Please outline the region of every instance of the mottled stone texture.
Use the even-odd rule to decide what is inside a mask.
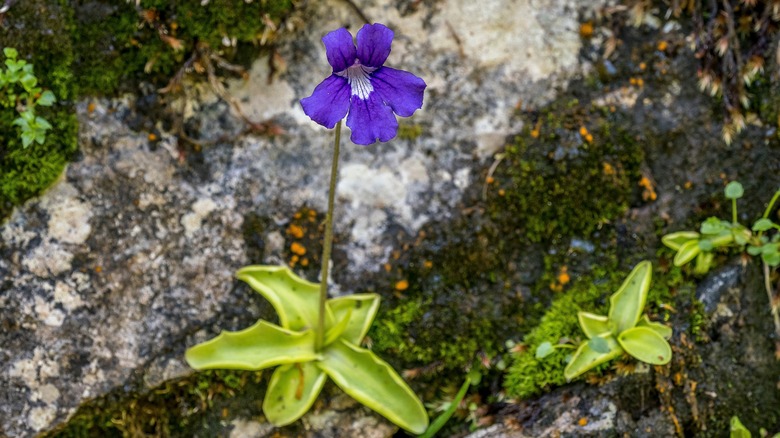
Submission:
[[[307,25],[282,41],[278,51],[288,67],[278,80],[267,84],[266,59],[256,61],[248,82],[235,82],[230,88],[250,117],[274,118],[286,133],[273,138],[249,136],[207,147],[200,155],[178,147],[173,137],[165,134],[154,144],[145,132],[134,131],[132,121],[146,114],[133,108],[134,99],[97,100],[88,112],[86,102],[79,103],[81,154],[51,191],[17,209],[0,230],[0,394],[0,435],[25,436],[50,429],[68,418],[81,403],[138,380],[139,375],[150,386],[189,372],[181,360],[184,349],[222,329],[234,329],[262,313],[262,302],[234,285],[233,272],[247,263],[243,226],[249,213],[282,224],[302,206],[324,211],[331,135],[307,119],[296,102],[330,72],[319,38],[329,30],[348,24],[354,30],[362,24],[345,1],[311,2],[305,13]],[[376,271],[391,253],[385,236],[400,228],[411,235],[430,219],[448,217],[465,189],[475,182],[474,164],[491,155],[517,127],[511,116],[517,101],[541,103],[552,97],[552,87],[589,68],[579,62],[578,12],[588,15],[596,3],[585,6],[574,0],[493,2],[487,9],[462,0],[415,3],[412,7],[385,0],[363,10],[368,16],[393,28],[397,34],[389,62],[423,77],[429,85],[424,108],[408,122],[422,127],[420,136],[367,147],[345,145],[340,177],[336,227],[349,267],[335,275],[334,291],[345,293],[357,290],[360,273]],[[202,137],[216,138],[231,131],[238,123],[226,105],[205,100],[190,121],[199,124]],[[284,263],[284,248],[279,235],[259,231],[265,263]],[[249,422],[238,426],[255,430]]]

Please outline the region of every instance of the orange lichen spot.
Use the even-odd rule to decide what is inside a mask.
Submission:
[[[394,250],[392,253],[392,257],[394,260],[398,260],[400,258],[401,254],[402,253],[398,250]]]
[[[306,267],[309,265],[309,261],[308,258],[303,257],[300,261],[301,266]]]
[[[643,87],[644,83],[644,82],[642,78],[637,78],[636,81],[636,85],[639,87]]]
[[[429,260],[425,260],[423,263],[424,268],[427,269],[431,269],[433,266],[433,262]]]
[[[632,85],[636,85],[637,83],[637,82],[636,78],[632,77],[629,79],[629,83]]]
[[[306,254],[306,249],[304,246],[297,242],[293,242],[290,246],[291,251],[295,254],[301,256]]]
[[[300,219],[302,215],[301,214],[300,212],[296,212],[293,216],[294,219]]]
[[[157,140],[157,138],[156,134],[152,133],[149,133],[148,136],[148,140],[152,142]]]
[[[585,126],[581,126],[579,129],[579,134],[584,137],[584,136],[588,135],[588,131],[586,127]]]
[[[687,181],[684,183],[684,187],[686,190],[690,190],[693,186],[693,182],[691,181]]]
[[[673,377],[675,385],[680,386],[682,385],[683,377],[681,373],[680,372],[676,372]]]
[[[95,273],[99,273],[98,274],[102,272],[102,266],[96,266],[94,269]]]
[[[646,64],[645,62],[641,62],[639,65],[639,69],[643,71],[646,70]]]
[[[585,137],[586,142],[588,143],[592,143],[594,139],[593,138],[592,134],[588,133]]]
[[[288,234],[297,239],[299,239],[303,237],[304,236],[304,232],[302,227],[298,225],[294,224],[290,224],[287,229],[287,234]]]
[[[536,128],[535,128],[529,132],[532,138],[538,138],[540,134],[539,130]]]
[[[392,268],[391,264],[387,263],[384,264],[384,269],[386,272],[390,272]]]
[[[657,49],[660,51],[666,51],[668,47],[668,43],[665,41],[660,41],[657,46]]]
[[[616,174],[616,172],[614,168],[610,163],[604,162],[603,165],[603,173],[606,175],[611,176]]]
[[[578,425],[582,427],[586,426],[588,423],[588,419],[585,417],[581,417],[578,421]]]
[[[557,280],[559,284],[564,285],[570,282],[570,277],[567,271],[567,267],[563,266],[560,270],[558,276],[557,275]]]
[[[229,414],[229,409],[227,408],[223,408],[221,412],[222,419],[223,418],[227,418]]]
[[[486,179],[486,182],[487,184],[491,184],[495,182],[495,180],[492,176],[488,176]]]
[[[498,194],[498,195],[503,197],[504,195],[505,197],[505,190],[503,189],[499,189]]]
[[[91,114],[95,111],[96,107],[96,105],[94,102],[90,102],[87,107],[87,111],[90,115]]]
[[[299,260],[299,256],[297,255],[293,255],[291,258],[291,262],[293,263],[297,263]]]
[[[654,186],[651,180],[647,176],[642,176],[638,184],[641,187],[643,187],[642,199],[646,201],[654,201],[657,199],[657,195],[655,191]]]
[[[593,36],[594,28],[592,23],[590,22],[585,22],[580,25],[580,29],[579,32],[581,37],[587,39],[591,38]]]
[[[409,285],[408,281],[404,279],[397,282],[396,281],[395,288],[398,291],[403,291],[407,289],[408,289]]]

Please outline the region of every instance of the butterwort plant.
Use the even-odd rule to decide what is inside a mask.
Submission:
[[[328,129],[336,127],[324,235],[320,284],[312,283],[298,277],[288,267],[270,266],[247,266],[238,271],[237,276],[266,298],[276,310],[281,325],[261,320],[247,329],[236,332],[223,332],[217,337],[188,349],[184,358],[195,369],[236,369],[257,370],[278,366],[272,375],[263,403],[264,414],[271,423],[280,426],[295,422],[310,409],[328,378],[355,399],[411,433],[422,434],[428,429],[429,419],[422,402],[392,367],[361,344],[377,313],[380,297],[376,294],[358,294],[328,299],[327,282],[332,245],[333,214],[339,157],[341,123],[345,116],[354,143],[364,145],[388,141],[396,136],[398,128],[396,116],[410,116],[422,106],[425,82],[414,74],[384,66],[391,50],[394,32],[382,24],[367,24],[358,31],[356,46],[350,33],[342,28],[329,33],[322,38],[332,74],[316,86],[311,96],[300,100],[304,111],[314,121]]]

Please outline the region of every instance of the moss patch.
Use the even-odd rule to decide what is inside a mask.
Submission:
[[[70,12],[63,2],[48,0],[30,0],[15,3],[6,15],[1,46],[17,48],[20,59],[25,59],[34,66],[34,72],[41,86],[52,91],[57,98],[57,103],[51,108],[38,107],[38,114],[48,120],[54,127],[47,134],[45,144],[34,143],[27,148],[23,148],[18,128],[11,123],[19,116],[14,108],[0,108],[0,218],[6,216],[13,207],[38,194],[55,181],[77,148],[77,122],[72,101],[74,89],[72,69],[73,53],[69,37],[71,18]]]
[[[500,196],[493,206],[493,212],[510,219],[513,226],[519,228],[531,242],[555,241],[574,236],[586,237],[601,225],[623,214],[628,207],[641,179],[639,169],[644,157],[643,150],[634,138],[620,127],[618,116],[605,109],[599,109],[576,100],[560,101],[539,113],[526,114],[528,128],[506,150],[503,161],[497,168],[495,178],[499,183],[498,192]],[[593,195],[593,190],[598,190],[598,196]]]
[[[162,87],[196,50],[207,48],[229,59],[234,57],[243,49],[256,52],[261,43],[267,43],[273,39],[274,29],[293,8],[292,0],[254,1],[212,0],[203,6],[201,0],[143,0],[137,9],[133,3],[101,0],[97,1],[75,1],[76,19],[76,31],[72,34],[76,54],[75,69],[80,72],[79,91],[83,94],[111,94],[125,81],[143,79]]]
[[[521,352],[514,355],[512,364],[508,370],[505,385],[508,394],[522,398],[527,398],[538,394],[554,386],[559,386],[567,383],[562,373],[567,363],[567,357],[573,350],[559,349],[546,358],[538,359],[534,356],[536,349],[542,342],[550,342],[554,345],[563,340],[571,340],[577,343],[584,338],[577,319],[577,312],[584,311],[607,315],[609,296],[619,288],[629,271],[620,271],[617,266],[604,266],[577,280],[570,290],[555,300],[542,318],[540,324],[525,336]],[[659,269],[654,269],[654,275],[645,311],[654,321],[667,321],[670,316],[669,310],[678,290],[689,291],[693,289],[685,286],[680,269],[676,268],[663,274]],[[608,368],[610,364],[606,364],[600,370]],[[634,359],[626,358],[630,363]]]

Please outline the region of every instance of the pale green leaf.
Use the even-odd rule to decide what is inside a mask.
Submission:
[[[651,329],[667,340],[671,338],[673,334],[673,330],[669,327],[663,324],[656,322],[651,321],[647,315],[643,315],[643,316],[637,324],[637,327],[646,327]]]
[[[615,329],[615,333],[619,333],[635,326],[643,312],[652,276],[652,264],[648,261],[643,261],[635,266],[622,285],[610,298],[610,308],[608,317]]]
[[[263,410],[269,422],[278,427],[293,423],[305,414],[312,406],[327,380],[327,375],[313,362],[306,362],[283,365],[277,368],[272,375],[263,403]]]
[[[21,78],[20,82],[26,91],[30,91],[37,83],[37,78],[31,74],[27,73]]]
[[[731,223],[722,220],[716,217],[710,217],[703,222],[700,228],[702,234],[711,235],[715,235],[731,230]]]
[[[762,218],[757,220],[754,224],[752,228],[753,231],[766,231],[774,227],[776,225],[770,219],[766,218]]]
[[[535,358],[540,360],[548,356],[554,352],[554,348],[550,342],[546,341],[538,345],[535,352]]]
[[[51,106],[56,100],[55,96],[52,91],[48,90],[45,90],[38,99],[36,103],[37,105],[46,106]]]
[[[52,128],[52,125],[45,119],[41,117],[36,117],[35,120],[36,127],[44,131],[48,130]]]
[[[696,258],[695,264],[693,270],[695,274],[699,275],[703,275],[710,271],[714,258],[714,253],[710,252],[700,252]]]
[[[322,360],[316,363],[343,391],[359,402],[380,414],[398,426],[414,434],[421,434],[427,429],[429,422],[427,412],[419,399],[398,374],[386,363],[369,350],[363,349],[339,339],[324,350]]]
[[[360,345],[363,339],[370,328],[379,308],[380,300],[380,296],[376,294],[369,293],[365,294],[356,294],[335,298],[328,300],[327,305],[332,311],[336,320],[341,320],[347,311],[351,311],[351,315],[349,319],[349,323],[341,337],[355,345]]]
[[[23,131],[21,135],[23,146],[25,148],[32,144],[35,139],[36,135],[34,131]]]
[[[662,237],[662,243],[671,249],[676,251],[685,243],[691,240],[699,239],[700,234],[694,231],[682,231],[669,234]]]
[[[265,297],[274,307],[279,317],[282,327],[296,331],[318,327],[319,297],[319,285],[300,278],[285,266],[254,265],[242,268],[236,273],[237,278],[246,282],[256,291]]]
[[[342,316],[340,321],[337,319],[338,322],[334,325],[327,329],[324,339],[324,345],[326,346],[330,344],[340,337],[344,333],[348,326],[352,317],[352,309],[348,308],[346,314]]]
[[[682,245],[675,256],[674,261],[674,265],[679,267],[684,265],[694,259],[701,251],[698,240],[691,240]]]
[[[744,193],[743,187],[740,183],[736,181],[731,181],[726,187],[724,191],[726,198],[731,199],[738,199],[742,197]]]
[[[283,364],[311,361],[316,359],[320,356],[314,351],[315,336],[313,330],[302,332],[291,331],[261,320],[254,325],[244,330],[236,332],[223,331],[220,335],[210,340],[192,347],[186,351],[185,358],[189,365],[196,369],[234,369],[257,370]]]
[[[610,336],[604,339],[607,343],[608,349],[607,353],[599,353],[591,349],[588,342],[582,342],[564,371],[564,376],[568,382],[589,370],[599,365],[615,358],[621,355],[623,351],[614,338]]]
[[[730,438],[751,438],[751,434],[749,430],[743,425],[737,416],[733,416],[730,420]]]
[[[588,341],[589,346],[594,352],[599,353],[609,353],[610,349],[609,343],[603,337],[595,336]]]
[[[634,328],[621,332],[617,339],[621,347],[629,354],[639,360],[654,365],[663,365],[668,363],[671,359],[672,351],[670,346],[663,336],[650,327],[634,327]]]
[[[17,49],[13,48],[7,47],[3,49],[3,51],[4,55],[8,58],[12,59],[16,59],[18,55]]]
[[[582,312],[578,312],[578,319],[580,326],[587,337],[591,338],[611,333],[608,317],[587,312]]]

